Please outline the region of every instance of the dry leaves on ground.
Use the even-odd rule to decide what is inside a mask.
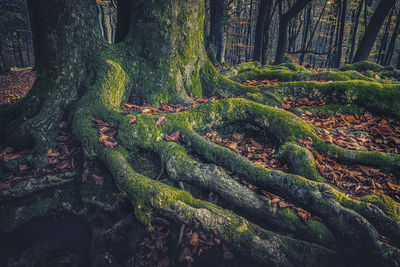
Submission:
[[[46,154],[48,158],[48,165],[44,168],[35,170],[31,166],[25,165],[19,165],[19,172],[11,175],[0,180],[0,190],[9,188],[27,179],[36,178],[41,177],[45,175],[65,172],[74,170],[76,162],[75,158],[80,152],[80,148],[73,140],[68,123],[62,120],[58,131],[58,135],[56,139],[57,143],[57,147],[54,149],[49,149]],[[10,160],[18,158],[28,154],[31,150],[25,150],[17,152],[14,152],[13,148],[9,147],[5,148],[0,148],[0,161],[6,162]]]

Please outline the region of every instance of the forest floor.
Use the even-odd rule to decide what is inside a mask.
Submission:
[[[359,109],[354,112],[325,114],[318,112],[316,108],[325,104],[321,101],[310,101],[306,98],[284,98],[285,104],[278,108],[296,113],[297,108],[304,109],[301,118],[317,128],[317,134],[326,141],[348,149],[394,153],[400,153],[400,121]],[[238,266],[249,265],[249,259],[231,249],[217,238],[188,227],[183,232],[182,242],[178,245],[180,225],[160,223],[156,225],[154,232],[145,234],[139,241],[134,253],[132,253],[125,266]],[[347,165],[321,155],[311,149],[311,139],[298,140],[301,145],[310,149],[314,154],[319,172],[328,181],[354,198],[373,193],[382,193],[390,196],[400,202],[400,181],[394,176],[383,172],[379,169],[360,165]],[[61,122],[57,148],[48,151],[49,163],[44,169],[34,170],[22,164],[19,172],[0,178],[0,190],[8,189],[25,180],[40,177],[47,174],[71,171],[77,168],[77,155],[82,153],[79,145],[74,141],[67,122]],[[215,143],[226,147],[259,165],[275,170],[288,171],[287,165],[276,157],[276,151],[273,144],[268,144],[247,135],[245,128],[242,132],[210,131],[204,137]],[[34,81],[35,73],[29,69],[0,76],[0,103],[12,102],[28,92]],[[156,123],[164,124],[163,113],[177,112],[188,109],[206,102],[216,100],[215,98],[205,99],[193,98],[194,103],[190,108],[177,105],[163,105],[159,108],[148,106],[138,106],[127,103],[121,107],[127,115],[132,111],[160,116]],[[277,196],[242,181],[246,186],[270,199],[281,208],[289,207],[295,210],[300,217],[306,220],[313,215]],[[111,147],[118,145],[112,126],[105,122],[94,120],[99,132],[99,142]],[[82,182],[92,181],[97,186],[102,187],[105,179],[99,171],[94,171],[84,164],[82,172]],[[4,147],[0,145],[0,160],[5,162],[22,156],[30,151],[14,151],[12,147]],[[280,82],[276,80],[246,81],[245,85],[275,84]],[[179,142],[179,132],[174,135],[166,136],[166,140]],[[134,116],[129,123],[135,123]]]

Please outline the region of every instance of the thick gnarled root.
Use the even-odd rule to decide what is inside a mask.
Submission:
[[[127,195],[134,205],[136,215],[147,225],[150,221],[151,214],[161,214],[180,223],[189,224],[220,236],[241,251],[245,251],[259,261],[276,266],[287,266],[298,265],[317,266],[323,261],[328,265],[334,265],[338,263],[334,260],[335,252],[313,244],[288,238],[265,230],[237,215],[207,202],[195,199],[188,193],[168,186],[139,174],[132,169],[125,158],[123,149],[114,150],[98,147],[100,157],[111,171],[120,187]]]
[[[231,171],[238,176],[242,177],[250,183],[283,197],[297,205],[321,217],[332,231],[342,233],[355,243],[354,244],[368,249],[372,252],[376,253],[378,257],[386,257],[388,251],[394,251],[394,256],[391,260],[400,261],[398,250],[395,248],[388,249],[386,245],[379,240],[378,232],[361,216],[355,212],[340,205],[342,202],[349,201],[357,206],[361,204],[348,198],[342,193],[327,184],[311,181],[299,176],[283,173],[279,171],[270,171],[254,164],[246,159],[227,149],[216,145],[204,139],[194,132],[188,131],[182,135],[186,143],[196,152],[206,159]],[[397,225],[395,234],[398,235],[399,226]]]
[[[305,222],[290,208],[279,209],[277,204],[273,204],[270,199],[262,197],[252,190],[239,183],[231,177],[221,168],[214,165],[204,164],[197,161],[188,156],[183,147],[175,143],[169,143],[163,141],[156,145],[156,150],[160,153],[162,160],[165,165],[170,178],[175,181],[179,181],[191,184],[215,192],[226,200],[244,211],[248,212],[273,227],[290,233],[299,238],[317,243],[327,245],[331,244],[334,240],[333,236],[323,224],[315,219],[311,219]]]

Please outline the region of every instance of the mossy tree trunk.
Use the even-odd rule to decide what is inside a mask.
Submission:
[[[24,161],[40,167],[46,162],[45,151],[54,146],[57,127],[62,117],[70,118],[74,135],[80,140],[88,156],[100,159],[112,174],[118,186],[128,197],[132,203],[136,217],[151,229],[152,216],[162,216],[215,233],[238,249],[267,264],[274,266],[326,266],[343,264],[339,255],[355,261],[399,263],[400,228],[398,215],[392,212],[398,205],[388,197],[374,197],[363,201],[352,199],[342,192],[327,184],[317,171],[311,152],[297,144],[300,138],[310,137],[316,150],[339,160],[380,167],[389,172],[397,172],[400,166],[400,156],[375,152],[351,151],[326,143],[315,135],[313,128],[298,117],[287,112],[241,98],[210,102],[184,112],[165,114],[166,122],[162,125],[155,125],[158,116],[137,113],[137,123],[129,124],[132,115],[124,116],[120,105],[129,100],[138,104],[191,104],[190,94],[196,96],[226,94],[240,94],[263,103],[272,100],[279,103],[278,94],[312,98],[318,96],[327,101],[352,103],[358,101],[371,108],[379,107],[390,113],[400,114],[400,104],[396,101],[400,93],[396,84],[382,85],[370,81],[338,82],[319,85],[310,81],[255,88],[243,86],[218,74],[206,56],[203,37],[204,4],[202,0],[157,0],[119,1],[124,8],[118,11],[117,44],[102,44],[94,1],[56,0],[51,2],[31,0],[32,16],[36,26],[35,37],[38,54],[38,75],[34,86],[28,95],[17,103],[0,106],[1,122],[8,130],[2,134],[6,142],[22,147],[35,145],[32,154],[9,164],[9,169]],[[282,157],[287,159],[292,173],[285,173],[260,167],[233,152],[205,140],[198,133],[223,124],[237,124],[245,121],[251,123],[276,140]],[[188,183],[217,193],[230,202],[239,210],[247,211],[269,228],[276,229],[287,236],[266,230],[233,212],[194,197],[189,193],[167,185],[136,172],[128,161],[129,156],[140,150],[149,150],[159,155],[171,181]],[[275,194],[313,213],[321,219],[305,221],[289,208],[278,209],[277,205],[251,191],[226,172]],[[93,118],[113,123],[117,129],[118,146],[112,149],[98,142],[97,129],[91,128]],[[164,141],[164,136],[179,130],[185,146]],[[207,163],[201,163],[187,153],[187,146]],[[389,245],[379,239],[379,233],[391,237]]]

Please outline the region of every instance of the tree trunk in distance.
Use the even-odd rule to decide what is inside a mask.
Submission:
[[[369,22],[364,35],[362,38],[357,51],[354,57],[353,62],[358,62],[368,60],[369,55],[371,51],[378,34],[379,30],[383,23],[390,10],[394,5],[397,0],[381,0],[374,13],[371,18],[370,22]]]
[[[283,63],[285,54],[287,47],[287,41],[288,43],[287,37],[288,23],[312,0],[299,0],[294,3],[294,4],[288,11],[279,18],[279,33],[278,38],[277,49],[274,64],[276,65],[282,63]]]
[[[225,61],[225,18],[227,10],[227,0],[210,0],[210,38],[212,45],[213,43],[214,52],[216,56],[216,60],[222,65]]]

